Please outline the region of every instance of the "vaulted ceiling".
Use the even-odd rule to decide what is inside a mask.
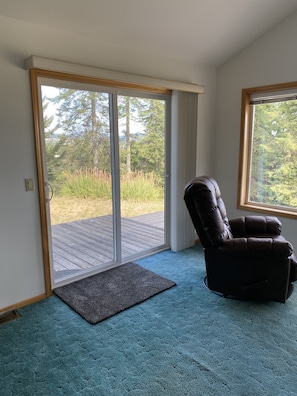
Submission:
[[[85,37],[106,45],[111,44],[114,49],[121,48],[129,48],[130,52],[136,52],[144,49],[155,57],[160,55],[173,59],[184,59],[186,63],[214,66],[218,66],[223,63],[297,10],[297,0],[49,0],[0,0],[0,15]]]

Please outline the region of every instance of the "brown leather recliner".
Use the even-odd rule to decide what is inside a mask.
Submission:
[[[210,290],[218,292],[225,296],[230,296],[240,299],[266,300],[284,302],[292,294],[294,287],[293,282],[297,280],[297,261],[293,253],[293,246],[281,234],[282,225],[278,218],[269,216],[254,216],[240,217],[229,221],[219,187],[215,180],[205,175],[194,179],[186,185],[184,199],[194,226],[204,250],[206,265],[207,286]]]

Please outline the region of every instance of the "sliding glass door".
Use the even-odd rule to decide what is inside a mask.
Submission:
[[[169,163],[167,132],[169,116],[169,96],[131,91],[119,91],[114,89],[72,81],[57,80],[49,78],[39,78],[39,95],[41,128],[40,137],[42,149],[47,221],[52,283],[53,287],[72,281],[168,247],[169,243],[168,237],[169,232],[167,211],[169,207],[168,184],[167,170]]]
[[[140,255],[147,251],[166,244],[165,231],[165,143],[165,136],[166,102],[163,100],[137,96],[121,95],[117,99],[118,123],[120,175],[120,186],[121,240],[122,258],[126,261],[129,257]]]

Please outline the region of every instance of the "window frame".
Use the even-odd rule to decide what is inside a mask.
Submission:
[[[251,155],[253,135],[253,131],[252,127],[253,119],[252,111],[250,103],[251,96],[255,94],[260,94],[267,95],[270,93],[280,93],[286,90],[297,89],[297,82],[289,82],[291,83],[286,83],[264,86],[242,89],[241,108],[240,142],[239,157],[238,184],[238,192],[237,205],[238,209],[242,209],[247,210],[264,213],[268,215],[273,215],[293,218],[297,218],[297,208],[265,204],[252,201],[249,200],[249,186],[251,162]]]

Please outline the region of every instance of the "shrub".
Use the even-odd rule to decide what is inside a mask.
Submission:
[[[132,172],[121,177],[121,199],[125,201],[125,200],[148,201],[153,201],[162,198],[163,192],[161,188],[157,186],[155,177],[153,173],[145,174],[142,172]]]
[[[112,195],[112,178],[110,173],[93,168],[94,169],[87,168],[78,170],[72,173],[67,173],[63,175],[63,181],[59,191],[59,196],[70,196],[80,198],[90,198],[111,199]],[[121,175],[121,199],[124,200],[147,201],[152,201],[157,200],[163,197],[163,192],[162,188],[157,186],[156,179],[153,173],[145,174],[142,172],[133,172]]]

